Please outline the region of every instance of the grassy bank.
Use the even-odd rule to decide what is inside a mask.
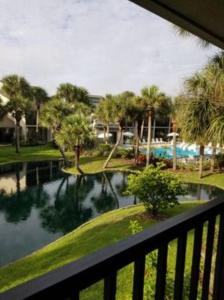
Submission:
[[[143,205],[137,205],[109,212],[102,215],[83,225],[77,229],[34,253],[24,258],[6,266],[0,269],[0,292],[6,290],[54,269],[66,264],[101,248],[114,243],[124,238],[128,237],[131,233],[129,227],[130,220],[138,219],[143,227],[146,228],[156,223],[155,219],[149,217],[145,217]],[[184,203],[174,208],[165,210],[163,213],[167,218],[183,212],[200,204],[197,202],[192,203]],[[96,291],[90,291],[86,294],[84,294],[84,299],[95,299]],[[128,299],[125,295],[125,291],[122,285],[119,289],[120,299]],[[120,281],[125,281],[125,274],[122,273]],[[88,293],[88,298],[85,297]]]
[[[175,173],[179,176],[182,181],[192,183],[204,184],[211,185],[224,189],[224,173],[205,173],[205,175],[200,180],[198,177],[198,172],[194,171],[184,172],[179,171]]]
[[[104,164],[106,159],[105,157],[84,157],[84,156],[80,158],[80,168],[82,172],[86,174],[90,174],[97,173],[105,171],[103,167]],[[115,171],[122,171],[134,169],[136,168],[134,164],[134,160],[131,160],[119,158],[112,158],[106,170]],[[80,174],[80,171],[76,169],[78,168],[72,167],[71,168],[67,168],[65,171],[72,174]]]
[[[16,153],[15,151],[15,147],[11,146],[0,146],[0,165],[8,163],[18,162],[31,161],[49,160],[53,159],[57,159],[61,157],[61,155],[59,151],[51,146],[50,144],[45,144],[47,145],[25,147],[21,147],[21,149],[20,153]]]
[[[11,146],[0,146],[0,165],[8,163],[16,162],[31,161],[36,161],[56,159],[61,158],[60,152],[49,144],[45,145],[28,147],[22,147],[20,152],[18,155],[15,151],[15,147]],[[198,177],[198,172],[194,171],[177,171],[175,174],[180,177],[183,181],[188,182],[206,184],[213,185],[224,189],[224,173],[218,173],[210,174],[208,171],[201,180]],[[80,157],[80,168],[83,172],[87,174],[96,173],[104,171],[103,167],[106,157],[85,156]],[[123,171],[128,170],[132,170],[136,169],[136,167],[133,160],[124,159],[120,158],[115,158],[110,161],[108,168],[105,170]],[[80,173],[76,168],[72,167],[65,170],[65,171],[75,175]]]

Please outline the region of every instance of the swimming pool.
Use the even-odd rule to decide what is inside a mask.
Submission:
[[[153,152],[154,156],[159,157],[170,159],[173,157],[173,146],[169,146],[165,147],[160,147],[152,149],[152,154]],[[177,146],[176,148],[176,152],[177,158],[187,158],[199,156],[199,150],[194,149],[196,150],[184,149],[182,148]],[[205,152],[206,153],[204,154],[209,155],[211,154],[211,149],[207,149],[206,147]],[[144,153],[146,153],[146,149],[142,149],[143,154]]]
[[[169,147],[163,147],[155,148],[153,149],[153,153],[156,157],[157,156],[165,158],[169,158],[168,159],[173,157],[173,147],[171,146]],[[194,157],[199,155],[198,151],[193,150],[183,149],[179,147],[176,147],[176,153],[178,158],[185,157]]]

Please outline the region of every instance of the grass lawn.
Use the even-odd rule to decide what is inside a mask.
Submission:
[[[66,264],[103,247],[114,243],[130,235],[129,221],[138,219],[142,226],[146,228],[156,223],[155,219],[149,217],[145,217],[143,205],[136,205],[109,212],[102,215],[94,219],[68,234],[43,248],[24,258],[8,265],[0,269],[0,292],[6,290],[54,269]],[[127,284],[130,289],[131,283],[127,280],[127,276],[131,277],[132,267],[129,266],[119,273],[119,288],[118,299],[128,299]],[[165,217],[171,217],[193,207],[199,206],[199,202],[184,203],[174,208],[164,211]],[[91,289],[83,293],[83,299],[95,299],[100,291],[100,283],[97,288]],[[172,255],[169,256],[169,262],[172,269],[174,265],[174,252],[176,248],[176,241],[169,250]]]
[[[11,146],[0,146],[0,165],[3,164],[15,162],[32,161],[49,160],[53,159],[57,159],[61,157],[61,155],[59,151],[51,146],[50,144],[45,144],[47,145],[35,146],[25,147],[21,147],[21,151],[18,155],[15,151],[15,147]]]
[[[215,173],[213,174],[209,173],[205,173],[205,174],[202,179],[199,179],[198,176],[198,172],[194,171],[184,171],[186,172],[180,171],[178,171],[175,173],[181,177],[179,178],[185,182],[196,183],[212,185],[218,187],[222,189],[224,189],[224,173]]]
[[[103,164],[105,163],[106,158],[104,157],[84,157],[84,156],[80,158],[80,168],[83,173],[88,174],[97,173],[105,171],[103,168]],[[123,171],[133,169],[135,169],[134,160],[131,160],[119,158],[113,158],[109,163],[108,167],[105,169],[107,170]],[[80,172],[74,167],[70,167],[72,168],[66,168],[66,172],[74,174],[79,174]]]

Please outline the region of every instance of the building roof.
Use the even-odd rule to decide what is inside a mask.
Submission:
[[[202,38],[203,39],[223,49],[224,49],[224,1],[222,0],[129,0],[156,14]]]

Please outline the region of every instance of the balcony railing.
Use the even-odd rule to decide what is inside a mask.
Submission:
[[[188,241],[187,237],[189,232],[193,230],[194,234],[194,239],[190,278],[189,295],[189,300],[199,299],[208,300],[206,299],[220,300],[224,300],[224,201],[218,199],[209,202],[196,208],[157,224],[152,227],[115,244],[46,274],[40,277],[8,291],[0,295],[0,300],[41,299],[79,299],[80,292],[91,285],[103,279],[104,281],[104,288],[102,291],[105,299],[109,300],[116,299],[117,275],[118,271],[133,262],[134,264],[132,298],[136,300],[143,299],[145,267],[145,259],[147,254],[157,249],[157,271],[155,287],[155,299],[160,300],[165,299],[168,246],[173,240],[177,240],[176,265],[175,270],[173,294],[172,300],[183,299],[184,278],[185,276],[186,252]],[[205,241],[204,254],[204,259],[201,259],[202,245]],[[201,286],[200,299],[199,296],[199,281]],[[214,267],[212,265],[215,256]]]

